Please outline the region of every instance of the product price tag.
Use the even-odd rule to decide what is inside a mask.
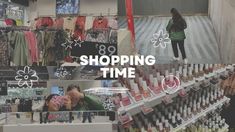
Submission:
[[[87,56],[91,55],[94,56],[96,55],[101,56],[105,55],[108,56],[117,55],[117,44],[113,43],[103,43],[91,42],[83,41],[85,42],[81,42],[83,43],[79,45],[73,45],[72,48],[71,52],[71,56],[75,57],[79,57],[83,55],[87,55]]]

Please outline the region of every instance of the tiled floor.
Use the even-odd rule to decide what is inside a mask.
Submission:
[[[208,16],[186,16],[185,19],[187,23],[188,27],[185,31],[186,33],[185,48],[189,64],[190,63],[220,63],[220,56],[219,52],[218,45],[213,27],[211,22]],[[145,55],[154,55],[157,59],[157,63],[161,64],[164,63],[173,63],[172,59],[173,55],[171,44],[168,44],[165,49],[159,47],[155,49],[150,41],[153,36],[153,34],[158,32],[160,30],[165,30],[167,24],[170,18],[171,17],[140,17],[135,19],[136,44],[136,48],[140,54]],[[127,28],[126,18],[119,18],[119,28]]]

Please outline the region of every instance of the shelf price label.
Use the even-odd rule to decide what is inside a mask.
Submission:
[[[75,46],[72,46],[71,52],[71,56],[75,57],[79,57],[83,55],[85,55],[90,56],[88,55],[97,56],[95,55],[101,56],[106,55],[108,56],[117,55],[117,44],[115,43],[106,43],[90,42],[84,41],[83,44]]]

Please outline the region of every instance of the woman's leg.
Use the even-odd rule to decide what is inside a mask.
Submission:
[[[184,40],[178,42],[179,48],[181,52],[183,60],[184,59],[186,59],[186,56],[184,44]]]
[[[174,57],[178,58],[179,57],[178,52],[177,42],[178,43],[177,41],[171,41],[172,45],[173,53],[174,53]]]

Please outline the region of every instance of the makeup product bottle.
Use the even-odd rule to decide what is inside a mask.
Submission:
[[[208,64],[205,64],[205,70],[204,68],[205,74],[209,74],[209,68]]]
[[[192,69],[192,67],[189,67],[189,74],[188,72],[189,76],[188,74],[188,80],[191,81],[193,80]]]
[[[204,76],[204,73],[203,68],[204,64],[200,64],[199,73],[200,77]]]
[[[170,132],[170,126],[168,120],[165,120],[165,123],[164,132]]]
[[[177,122],[176,124],[175,116],[173,116],[171,120],[172,127],[175,128],[177,127]]]
[[[188,118],[192,118],[191,108],[188,108],[187,110],[188,114]]]
[[[183,67],[181,66],[179,66],[179,70],[178,70],[181,76],[182,74],[183,76]]]
[[[206,105],[206,99],[204,97],[202,100],[202,106],[201,106],[203,110],[205,110],[207,106]]]
[[[197,113],[197,106],[195,101],[193,104],[193,114],[196,115]]]
[[[142,95],[143,93],[144,98],[147,98],[151,96],[146,82],[144,80],[143,83],[143,90]]]
[[[137,102],[141,100],[142,100],[142,94],[141,96],[140,92],[138,88],[138,85],[136,84],[134,84],[134,97]]]
[[[155,94],[157,94],[161,93],[161,89],[159,87],[157,78],[154,78],[153,88],[152,86],[151,89]]]
[[[178,113],[176,117],[176,120],[178,125],[182,124],[182,120],[180,114]]]
[[[159,123],[159,126],[158,131],[160,132],[164,132],[164,129],[162,123]]]
[[[197,79],[199,76],[198,64],[195,64],[194,75]]]
[[[183,119],[186,121],[188,119],[187,116],[187,109],[184,109],[183,112]]]
[[[129,97],[127,93],[123,93],[121,94],[122,98],[123,99],[121,99],[123,106],[127,106],[131,104],[130,98]]]
[[[213,73],[213,64],[209,64],[209,73]]]
[[[185,84],[188,80],[187,71],[188,70],[184,68],[183,71],[183,75],[182,80]]]

